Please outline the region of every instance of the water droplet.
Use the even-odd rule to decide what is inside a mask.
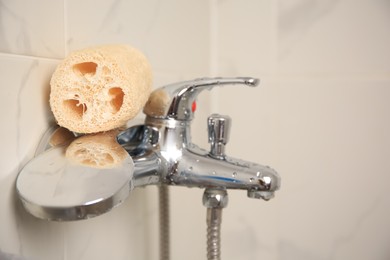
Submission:
[[[254,180],[254,178],[252,176],[249,180],[250,183],[251,181],[251,184]]]
[[[259,170],[256,174],[257,177],[260,177],[260,173],[261,174]]]
[[[232,176],[234,179],[237,175],[237,172],[233,172]]]
[[[214,175],[216,175],[216,172],[214,171],[211,173]]]
[[[198,164],[200,160],[198,159],[196,159],[196,161]]]
[[[191,166],[187,169],[190,171],[194,170],[193,169],[193,167]]]

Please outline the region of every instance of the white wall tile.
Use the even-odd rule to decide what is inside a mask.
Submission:
[[[389,180],[388,174],[390,167],[387,157],[390,151],[390,120],[390,108],[387,100],[390,96],[390,81],[374,80],[361,81],[357,80],[301,80],[297,81],[280,81],[280,104],[277,116],[280,120],[277,132],[278,162],[274,165],[282,175],[282,188],[276,200],[279,208],[279,238],[281,259],[291,259],[292,255],[306,259],[366,259],[365,253],[369,249],[373,259],[382,259],[386,249],[380,241],[388,239],[387,231],[390,227],[386,220],[390,213],[390,204],[386,197],[387,189],[386,184]]]
[[[389,26],[390,22],[388,2],[379,0],[371,1],[336,1],[332,0],[324,1],[313,1],[298,0],[294,1],[279,1],[278,43],[279,47],[279,71],[282,75],[307,76],[331,75],[341,77],[388,77],[390,54],[387,49],[390,44]]]
[[[161,2],[156,1],[82,1],[68,0],[67,4],[68,22],[68,44],[69,50],[78,49],[98,44],[113,43],[127,43],[139,49],[146,54],[155,72],[172,73],[179,75],[193,74],[193,77],[200,77],[208,71],[208,10],[208,3],[204,1],[193,1],[189,4],[182,1],[173,0]],[[89,13],[87,19],[84,11],[93,8],[94,11]]]
[[[65,49],[64,34],[64,8],[63,1],[47,1],[43,0],[33,1],[23,1],[19,0],[13,1],[6,0],[0,2],[0,52],[52,58],[63,58]]]
[[[385,259],[386,250],[384,244],[376,241],[387,241],[389,225],[386,220],[390,213],[390,202],[386,198],[390,167],[387,157],[390,152],[390,107],[387,101],[390,96],[390,80],[343,80],[327,79],[309,80],[296,80],[264,81],[263,89],[252,90],[259,94],[249,95],[237,91],[225,92],[224,99],[219,99],[220,108],[233,118],[231,139],[227,147],[228,154],[242,157],[256,162],[269,164],[277,170],[282,178],[282,185],[275,198],[267,203],[259,201],[257,207],[253,201],[246,198],[244,192],[230,192],[232,200],[226,212],[224,230],[230,234],[224,238],[225,249],[230,253],[223,258],[234,259],[240,256],[238,252],[242,252],[241,259],[256,259],[266,257],[272,259],[366,259],[367,249],[378,259]],[[231,250],[238,237],[243,237],[246,232],[251,239],[237,248]],[[233,108],[230,100],[245,100]],[[245,249],[251,242],[255,244],[249,252]]]
[[[0,168],[0,188],[1,192],[0,205],[4,210],[0,211],[0,243],[2,251],[18,255],[33,256],[40,256],[45,259],[56,259],[57,251],[62,248],[62,241],[57,236],[57,227],[50,223],[39,221],[23,211],[15,193],[15,182],[17,174],[27,162],[33,157],[35,150],[42,135],[47,128],[50,117],[48,102],[49,84],[50,76],[58,62],[56,61],[38,59],[18,58],[14,56],[0,55],[1,74],[0,79],[2,103],[2,108],[0,112],[0,117],[3,122],[0,132],[2,146],[0,150],[1,159]],[[41,251],[43,244],[50,244],[49,250]]]
[[[107,213],[91,219],[66,223],[65,241],[66,259],[72,260],[73,259],[87,260],[92,259],[109,259],[109,258],[121,260],[132,259],[157,259],[158,241],[156,234],[158,221],[157,218],[158,207],[156,203],[157,196],[155,187],[149,187],[145,189],[137,189],[133,191],[125,202]]]
[[[217,51],[218,59],[218,71],[221,75],[234,76],[248,76],[253,73],[269,75],[273,70],[276,53],[276,37],[275,30],[276,26],[275,11],[276,4],[271,1],[257,1],[253,0],[247,1],[236,1],[228,0],[226,1],[218,1],[218,21],[217,19],[218,47]]]
[[[387,259],[388,251],[384,243],[375,241],[387,241],[389,228],[386,220],[390,213],[390,205],[386,197],[386,185],[390,168],[386,155],[390,153],[390,123],[389,90],[387,49],[388,35],[388,4],[383,1],[279,1],[277,8],[277,21],[275,31],[276,46],[264,46],[264,51],[244,48],[234,52],[231,43],[219,42],[218,54],[231,52],[229,61],[219,60],[222,64],[217,64],[220,74],[244,76],[243,72],[250,71],[251,75],[263,79],[258,88],[225,88],[212,97],[213,106],[221,113],[230,115],[233,121],[230,141],[227,147],[228,154],[271,165],[279,172],[282,178],[282,188],[270,202],[256,206],[237,191],[229,193],[239,206],[230,203],[227,211],[233,207],[241,209],[226,213],[223,229],[231,235],[223,238],[223,244],[228,252],[224,259],[310,259]],[[225,29],[224,38],[240,26],[247,26],[246,30],[256,30],[256,26],[245,22],[243,17],[235,19],[235,11],[221,7],[218,15],[237,23]],[[238,52],[248,56],[259,55],[266,58],[272,52],[271,62],[261,64],[270,68],[269,74],[259,70],[258,59],[252,59],[243,66]],[[243,238],[245,233],[252,238],[234,248],[235,237]],[[268,6],[263,12],[272,12],[274,6]],[[229,5],[229,1],[221,1],[220,5]],[[233,70],[231,64],[236,64],[238,68]],[[253,9],[258,5],[251,3]],[[235,10],[243,9],[243,5]]]

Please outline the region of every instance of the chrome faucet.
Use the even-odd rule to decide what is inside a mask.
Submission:
[[[144,109],[146,115],[145,124],[131,127],[118,135],[117,140],[128,152],[134,161],[134,187],[161,183],[171,185],[178,185],[191,187],[247,190],[248,197],[267,200],[271,199],[280,185],[280,178],[276,171],[267,166],[230,157],[225,154],[225,147],[228,142],[231,120],[228,116],[213,114],[208,119],[208,137],[210,145],[210,151],[202,149],[191,142],[191,122],[194,117],[196,100],[199,93],[206,89],[210,90],[215,87],[236,84],[250,86],[257,86],[259,82],[256,78],[202,78],[178,83],[159,88],[152,93]]]

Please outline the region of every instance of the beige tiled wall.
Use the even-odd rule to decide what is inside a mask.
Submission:
[[[231,115],[233,122],[230,141],[227,150],[229,155],[273,166],[282,175],[282,188],[270,202],[248,199],[245,191],[229,191],[229,205],[223,214],[222,259],[276,259],[280,260],[303,259],[317,260],[334,259],[389,259],[390,253],[387,245],[390,238],[390,200],[387,195],[390,167],[390,58],[389,45],[390,5],[388,1],[316,0],[243,1],[225,0],[193,1],[83,1],[65,0],[45,1],[1,0],[0,5],[0,69],[1,117],[0,180],[0,260],[6,253],[31,259],[52,260],[125,259],[158,259],[157,193],[155,187],[136,190],[123,205],[100,217],[84,221],[65,223],[45,222],[34,218],[23,211],[15,195],[14,184],[18,172],[33,155],[39,139],[52,119],[47,102],[50,76],[58,62],[72,50],[104,43],[128,43],[142,50],[150,60],[154,71],[154,87],[203,76],[252,76],[262,78],[258,88],[227,87],[200,94],[192,136],[197,144],[207,148],[206,121],[208,113],[215,112]],[[172,259],[205,259],[205,210],[201,202],[203,190],[173,187],[171,191],[172,231]]]
[[[276,198],[268,203],[245,201],[242,193],[230,192],[231,203],[225,215],[224,256],[233,259],[385,259],[390,258],[390,252],[386,245],[390,237],[389,233],[390,201],[387,194],[390,168],[390,77],[390,33],[390,4],[386,1],[293,1],[281,0],[276,2],[260,1],[221,1],[220,17],[219,72],[223,74],[250,74],[263,78],[263,84],[257,89],[221,91],[218,97],[218,108],[232,117],[233,123],[229,152],[264,163],[268,163],[278,170],[282,178],[282,187]],[[228,40],[229,35],[238,35],[244,31],[240,39]]]

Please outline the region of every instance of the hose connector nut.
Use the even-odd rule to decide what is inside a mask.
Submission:
[[[226,189],[207,188],[204,192],[203,197],[203,205],[208,208],[225,208],[228,204],[228,195]]]

